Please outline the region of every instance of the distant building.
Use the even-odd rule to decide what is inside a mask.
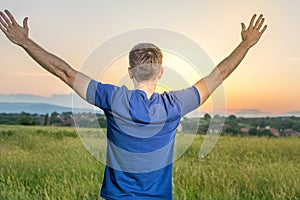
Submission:
[[[224,130],[227,126],[228,128],[228,125],[221,123],[223,124],[214,124],[209,127],[209,133],[218,133],[223,131],[223,128]]]
[[[245,127],[239,129],[244,133],[248,133],[250,129]]]
[[[295,131],[292,129],[285,129],[283,133],[283,136],[287,137],[296,136],[300,136],[300,133]]]
[[[280,137],[280,133],[278,129],[272,127],[269,129],[273,136],[276,137]]]

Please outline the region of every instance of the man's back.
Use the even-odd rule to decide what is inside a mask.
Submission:
[[[141,90],[129,90],[125,87],[118,87],[111,85],[92,81],[89,85],[87,93],[88,101],[104,110],[107,120],[107,163],[101,192],[101,196],[108,199],[172,199],[172,171],[173,153],[176,130],[182,116],[188,112],[198,107],[200,103],[200,98],[197,90],[193,87],[183,90],[159,94],[155,93],[148,99],[146,93]]]

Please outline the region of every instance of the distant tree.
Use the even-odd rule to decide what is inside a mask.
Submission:
[[[300,122],[296,123],[292,126],[292,128],[293,130],[299,132],[300,132]],[[300,120],[299,119],[299,121],[300,121]]]
[[[199,123],[197,131],[198,134],[206,134],[209,127],[209,123],[206,122],[202,123],[204,122],[200,123]]]
[[[248,135],[253,136],[257,136],[258,132],[259,131],[255,128],[251,128],[248,132]]]
[[[266,136],[270,137],[273,136],[271,132],[269,131],[271,130],[265,129],[261,131],[260,132],[260,136]]]
[[[50,124],[61,123],[62,123],[62,121],[58,116],[60,115],[56,112],[52,112],[54,113],[51,113],[50,120]]]
[[[235,115],[229,115],[231,116],[227,117],[225,122],[226,124],[226,128],[225,126],[224,132],[229,133],[232,135],[240,135],[241,133],[237,118]]]
[[[20,124],[23,125],[34,125],[36,124],[34,118],[33,120],[33,116],[32,116],[28,113],[23,112],[21,113]]]
[[[234,121],[232,120],[237,120],[237,117],[234,115],[230,115],[228,116],[228,120]]]
[[[239,126],[238,126],[234,124],[226,124],[228,125],[224,128],[224,132],[226,133],[230,133],[232,135],[236,135],[234,136],[241,135],[242,132],[240,130]]]
[[[211,120],[211,116],[207,113],[205,113],[204,118],[206,121],[210,121]]]
[[[44,124],[42,125],[47,126],[48,124],[49,116],[48,112],[44,117]]]
[[[107,123],[105,115],[97,115],[99,126],[102,128],[106,128],[107,127]]]
[[[63,112],[62,114],[64,117],[64,119],[71,119],[72,117],[72,112]]]
[[[20,121],[20,124],[23,125],[32,125],[30,118],[29,118],[25,116],[26,117],[22,117]]]

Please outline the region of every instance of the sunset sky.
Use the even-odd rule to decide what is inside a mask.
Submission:
[[[156,0],[148,1],[141,0],[97,1],[65,1],[53,0],[49,1],[31,0],[26,1],[2,0],[0,6],[0,10],[8,9],[14,14],[17,21],[21,22],[24,17],[29,16],[30,37],[42,46],[65,60],[75,68],[79,70],[87,58],[99,45],[115,36],[128,31],[144,28],[167,29],[186,36],[203,48],[215,65],[231,53],[241,40],[241,22],[248,24],[253,13],[264,14],[268,28],[258,44],[252,48],[237,70],[223,84],[226,96],[226,106],[227,110],[250,109],[255,109],[271,113],[280,113],[292,111],[300,111],[300,14],[300,0],[264,0],[241,1],[235,0],[228,1],[216,0],[206,1],[202,0],[188,1],[160,1]],[[16,94],[20,93],[47,96],[55,94],[67,94],[73,92],[57,78],[53,77],[40,67],[21,49],[10,43],[2,33],[0,39],[0,61],[1,65],[0,94]],[[180,61],[176,62],[176,58],[166,55],[166,62],[175,65],[180,65]],[[106,80],[118,76],[113,72]],[[125,63],[122,69],[125,73],[127,68]],[[190,72],[191,80],[194,73]]]

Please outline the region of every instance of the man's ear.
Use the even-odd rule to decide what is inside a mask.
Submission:
[[[131,69],[132,68],[128,68],[128,72],[130,79],[133,79],[133,73]]]
[[[164,68],[162,67],[161,66],[160,71],[158,75],[158,80],[161,79],[162,76],[164,72]]]

